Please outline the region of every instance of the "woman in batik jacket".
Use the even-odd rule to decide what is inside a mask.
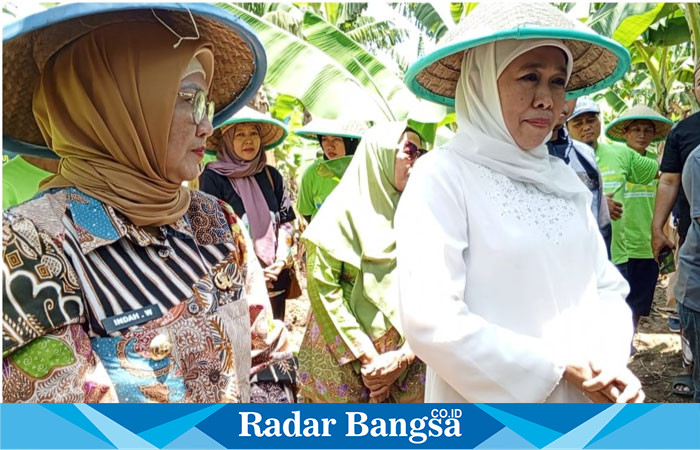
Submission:
[[[125,10],[125,6],[98,5],[73,11],[68,4],[57,17],[80,17],[70,20],[35,20],[42,26],[6,39],[4,89],[7,96],[34,96],[5,111],[4,133],[22,149],[22,142],[48,147],[61,158],[57,175],[45,182],[38,196],[5,212],[3,219],[3,397],[7,402],[246,402],[251,398],[250,376],[273,362],[291,357],[282,324],[272,321],[262,273],[250,244],[231,208],[211,196],[182,187],[183,181],[197,178],[207,137],[211,135],[215,103],[232,112],[262,78],[255,73],[257,65],[242,63],[241,54],[255,60],[262,50],[254,35],[229,15],[205,4],[167,11],[161,9]],[[239,80],[217,79],[214,66],[227,68],[247,75]],[[33,61],[36,71],[6,63],[11,59]],[[215,33],[222,45],[211,44]],[[272,398],[283,398],[268,388]]]

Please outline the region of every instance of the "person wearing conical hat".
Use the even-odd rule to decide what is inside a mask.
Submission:
[[[603,178],[605,195],[612,221],[612,233],[611,260],[627,280],[627,263],[629,258],[627,254],[625,234],[625,226],[626,216],[624,208],[624,195],[626,183],[647,184],[658,177],[658,162],[650,158],[646,158],[624,145],[600,140],[602,128],[599,106],[591,99],[585,97],[577,99],[575,108],[567,123],[568,130],[573,138],[589,145],[594,148],[597,162]]]
[[[632,336],[631,312],[624,300],[630,288],[607,258],[606,250],[590,208],[591,192],[561,159],[550,156],[545,145],[564,106],[567,92],[573,97],[607,87],[622,76],[629,64],[629,54],[620,44],[597,34],[551,5],[540,3],[481,3],[443,39],[445,44],[409,67],[405,80],[411,91],[424,98],[455,105],[459,133],[446,145],[426,155],[415,165],[395,215],[401,325],[411,350],[427,364],[426,402],[527,402],[644,401],[640,381],[626,368]]]
[[[302,128],[295,130],[295,134],[304,138],[318,141],[323,153],[323,158],[312,163],[305,171],[301,179],[296,207],[300,214],[309,222],[316,214],[326,198],[337,185],[349,163],[367,127],[366,123],[360,121],[344,120],[334,120],[317,118]]]
[[[654,203],[658,183],[655,179],[646,184],[626,183],[623,194],[625,248],[627,253],[627,279],[630,285],[630,293],[626,300],[632,310],[635,329],[641,316],[648,316],[650,312],[659,271],[659,267],[653,256],[651,245],[651,227]],[[628,110],[608,125],[606,132],[607,137],[614,141],[625,142],[628,147],[644,157],[658,162],[659,155],[648,148],[651,143],[666,138],[674,123],[645,105],[636,105]]]
[[[200,178],[200,189],[228,203],[247,226],[253,239],[256,254],[263,268],[275,319],[284,320],[285,303],[292,290],[292,283],[296,282],[291,251],[293,230],[291,222],[296,218],[284,179],[277,169],[268,165],[265,150],[280,144],[288,134],[285,124],[246,107],[219,127],[210,140],[210,148],[217,148],[217,161],[208,163]]]
[[[215,197],[183,187],[183,181],[197,177],[207,138],[216,124],[242,106],[261,85],[265,71],[263,46],[247,26],[220,8],[205,4],[171,5],[151,4],[65,4],[6,26],[3,31],[3,148],[20,153],[53,152],[61,158],[57,174],[43,183],[39,195],[4,212],[3,309],[3,400],[9,402],[248,402],[251,396],[250,376],[291,355],[284,324],[273,320],[261,270],[249,239],[233,210]],[[239,79],[225,79],[216,73],[241,73]]]
[[[396,271],[395,235],[393,216],[414,165],[421,154],[408,138],[406,122],[380,123],[367,131],[343,177],[302,236],[307,248],[307,283],[311,312],[299,353],[299,392],[306,402],[322,403],[375,402],[423,402],[426,366],[414,355],[403,334],[399,319]]]

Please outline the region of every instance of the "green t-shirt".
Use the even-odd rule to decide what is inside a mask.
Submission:
[[[312,165],[307,168],[302,177],[297,202],[297,210],[301,215],[314,217],[329,194],[335,189],[352,158],[351,156],[346,156],[327,161],[323,160],[315,161]]]
[[[653,255],[651,247],[651,225],[653,214],[655,198],[659,181],[655,179],[647,184],[641,184],[627,183],[625,187],[623,213],[626,217],[625,224],[625,237],[628,257],[636,259],[652,259]],[[658,162],[658,154],[648,151],[644,156]]]
[[[627,249],[625,232],[627,215],[624,204],[625,187],[627,183],[632,183],[645,185],[654,180],[658,172],[659,165],[656,160],[644,157],[633,150],[624,145],[605,143],[599,143],[595,152],[597,161],[603,180],[605,195],[614,192],[613,199],[623,204],[623,213],[621,218],[617,220],[612,220],[612,230],[613,234],[611,251],[613,264],[625,264],[629,258]]]
[[[3,175],[3,210],[31,199],[38,192],[40,182],[44,179],[54,174],[39,168],[28,162],[20,156],[16,156],[2,166]]]

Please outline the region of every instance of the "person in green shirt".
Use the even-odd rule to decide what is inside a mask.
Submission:
[[[594,148],[597,162],[603,179],[604,188],[612,222],[612,237],[611,259],[626,279],[628,279],[627,268],[628,257],[625,231],[625,215],[623,205],[626,183],[648,184],[658,176],[659,165],[657,161],[643,156],[624,145],[603,142],[599,142],[601,131],[600,110],[595,102],[588,98],[579,98],[573,113],[567,123],[567,127],[573,139],[586,143]]]
[[[394,225],[394,213],[413,166],[420,153],[412,151],[405,138],[405,122],[379,125],[368,132],[342,179],[302,237],[308,249],[308,292],[312,311],[299,352],[299,392],[306,402],[326,403],[347,402],[423,402],[425,382],[425,365],[413,354],[403,335],[399,318]]]
[[[628,259],[627,268],[630,292],[626,300],[632,310],[635,328],[641,316],[648,316],[650,312],[659,271],[659,267],[653,256],[651,244],[651,224],[658,181],[655,179],[646,184],[626,183],[623,194],[623,205],[625,213],[624,229],[627,255]],[[606,136],[612,140],[626,143],[627,147],[644,157],[658,162],[658,154],[649,150],[650,143],[667,137],[674,123],[645,105],[638,105],[629,109],[606,128]]]
[[[58,169],[59,161],[58,159],[41,158],[24,155],[20,156],[18,155],[7,162],[3,164],[2,170],[3,174],[3,191],[2,196],[3,206],[3,210],[24,202],[30,199],[38,192],[40,182],[46,178],[55,174]]]
[[[334,190],[348,165],[367,127],[366,122],[333,120],[319,118],[314,120],[304,127],[296,130],[295,134],[310,140],[317,140],[323,151],[323,158],[316,161],[307,168],[302,176],[297,203],[297,211],[309,222],[315,216],[327,196]]]

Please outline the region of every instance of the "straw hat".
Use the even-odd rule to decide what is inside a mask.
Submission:
[[[202,39],[214,42],[215,69],[209,96],[215,103],[217,111],[213,123],[215,127],[248,102],[262,84],[267,67],[266,55],[261,42],[247,25],[221,8],[205,3],[172,4],[154,3],[85,3],[58,6],[7,25],[3,31],[3,147],[8,150],[41,156],[53,156],[47,148],[32,113],[32,95],[41,71],[47,61],[63,47],[98,27],[120,22],[164,22],[180,36],[195,36],[197,31]]]
[[[666,137],[673,126],[673,122],[645,105],[637,105],[629,109],[618,118],[611,122],[606,129],[606,136],[611,139],[617,141],[622,142],[626,141],[625,133],[630,124],[634,121],[639,120],[648,120],[654,122],[655,132],[653,140],[658,140]]]
[[[412,65],[406,74],[405,81],[410,90],[418,96],[441,104],[454,105],[455,90],[461,71],[461,64],[465,50],[490,42],[509,39],[536,39],[540,38],[561,39],[574,56],[573,69],[567,88],[571,97],[576,97],[605,88],[622,77],[631,63],[629,52],[620,44],[611,39],[599,35],[578,21],[567,16],[556,8],[546,3],[502,3],[482,2],[453,30],[442,39],[441,46]]]
[[[221,142],[222,133],[226,131],[236,124],[243,123],[254,123],[260,126],[261,130],[261,140],[265,150],[275,147],[283,142],[289,133],[285,125],[281,122],[273,118],[267,116],[245,105],[241,110],[218,126],[207,142],[208,149],[218,149]]]
[[[305,126],[294,131],[295,134],[307,139],[317,140],[320,135],[345,137],[357,139],[361,139],[363,135],[368,129],[367,123],[363,121],[349,120],[334,120],[321,118],[314,119]]]

